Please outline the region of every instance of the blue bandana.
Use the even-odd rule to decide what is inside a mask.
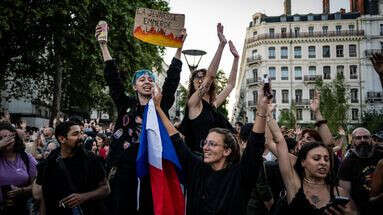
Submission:
[[[140,70],[139,70],[135,72],[132,80],[132,84],[135,85],[136,80],[140,78],[141,76],[146,75],[147,75],[153,79],[155,83],[156,79],[155,74],[151,71],[146,69],[142,69]]]

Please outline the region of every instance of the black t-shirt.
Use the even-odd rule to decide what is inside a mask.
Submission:
[[[77,190],[75,191],[71,190],[66,176],[64,170],[61,169],[58,164],[57,159],[60,155],[60,147],[51,153],[47,160],[42,163],[38,166],[38,174],[36,183],[42,186],[46,209],[47,214],[63,215],[72,214],[72,210],[67,208],[58,207],[59,201],[73,193],[84,193],[92,191],[98,188],[100,183],[105,179],[105,172],[98,158],[90,153],[86,152],[81,149],[72,157],[63,159],[65,165],[67,170],[71,175],[72,181]],[[82,204],[81,207],[85,215],[106,214],[105,211],[103,200],[91,200]]]
[[[264,148],[264,134],[257,134],[252,132],[249,137],[248,143],[240,162],[231,165],[219,171],[214,171],[211,166],[203,162],[200,157],[191,152],[178,134],[171,137],[175,147],[178,157],[180,161],[185,178],[185,184],[187,192],[187,204],[186,214],[201,214],[205,215],[214,214],[226,215],[237,214],[246,214],[246,207],[250,197],[251,191],[254,186],[263,161],[262,155]]]
[[[371,190],[371,185],[372,175],[375,170],[377,164],[379,160],[383,158],[383,152],[376,150],[371,158],[360,158],[353,152],[344,160],[341,167],[339,171],[339,179],[342,180],[351,182],[351,196],[353,200],[362,214],[365,214],[369,211],[370,207],[368,203],[369,197],[369,193]]]

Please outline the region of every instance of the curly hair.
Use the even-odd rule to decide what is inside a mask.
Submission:
[[[15,134],[15,143],[13,147],[13,152],[17,153],[21,153],[25,151],[25,145],[22,139],[19,135],[16,129],[9,122],[5,121],[0,121],[0,131],[3,130],[7,130]],[[1,153],[0,151],[0,155],[1,157]]]
[[[329,171],[325,179],[326,183],[333,186],[335,185],[335,179],[332,170],[334,166],[333,155],[332,149],[328,146],[326,145],[322,142],[314,142],[310,143],[304,144],[297,154],[297,159],[294,168],[298,175],[301,180],[303,180],[305,176],[305,170],[303,166],[302,167],[302,162],[306,159],[309,152],[310,151],[316,148],[321,147],[325,148],[328,152],[329,153],[330,165]]]
[[[224,144],[224,148],[228,149],[229,148],[231,149],[231,153],[230,154],[227,158],[226,160],[229,165],[235,164],[235,163],[239,162],[240,158],[240,150],[238,142],[236,138],[230,130],[222,128],[213,128],[209,130],[209,133],[214,132],[220,134],[224,136],[223,140]]]
[[[188,100],[193,95],[196,90],[194,87],[194,79],[199,72],[202,72],[204,75],[205,76],[207,72],[207,70],[205,69],[201,69],[193,71],[191,75],[189,80],[188,93]],[[211,104],[215,101],[216,91],[215,93],[216,89],[215,81],[214,80],[210,86],[209,90],[207,93],[209,96],[209,104]]]

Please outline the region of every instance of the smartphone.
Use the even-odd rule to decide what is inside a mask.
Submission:
[[[331,202],[329,206],[331,207],[332,206],[340,205],[344,207],[350,200],[348,197],[340,196],[336,196],[334,200]]]
[[[273,98],[273,94],[271,92],[270,84],[270,80],[267,74],[264,74],[264,76],[262,80],[264,87],[263,86],[264,91],[264,95],[269,99],[272,99]]]

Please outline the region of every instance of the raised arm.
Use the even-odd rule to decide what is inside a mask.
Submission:
[[[189,111],[191,111],[190,109],[200,106],[201,104],[202,97],[208,92],[211,85],[215,78],[221,58],[223,50],[227,42],[227,41],[223,33],[223,27],[220,22],[217,26],[217,32],[220,42],[218,48],[212,61],[208,68],[206,76],[202,84],[190,98],[188,102]]]
[[[175,94],[179,84],[180,80],[180,75],[182,68],[182,61],[180,60],[182,51],[182,47],[178,48],[174,57],[170,65],[163,85],[162,88],[163,97],[161,103],[162,110],[166,113],[167,117],[169,115],[168,110],[172,107],[175,100]],[[186,28],[182,31],[182,35],[183,41],[185,40],[187,36],[186,32]]]
[[[231,92],[235,86],[237,74],[238,69],[239,55],[232,41],[229,41],[229,45],[231,53],[233,54],[234,58],[230,75],[226,86],[218,96],[217,96],[215,101],[214,102],[214,106],[217,108],[224,102]]]
[[[119,73],[116,65],[110,54],[106,41],[98,41],[99,43],[103,58],[103,59],[105,63],[104,76],[109,87],[110,95],[119,110],[122,107],[124,102],[130,103],[128,101],[129,97],[125,95],[123,83]],[[97,40],[97,38],[101,31],[101,27],[97,24],[95,36]]]
[[[271,113],[272,107],[270,106],[267,118],[267,124],[272,134],[274,141],[276,144],[279,165],[283,181],[286,187],[287,193],[287,197],[289,204],[293,198],[298,191],[300,186],[300,180],[293,167],[290,161],[290,156],[288,150],[287,144],[279,127],[277,123],[273,118]]]
[[[310,106],[311,110],[314,112],[317,122],[317,126],[318,132],[324,144],[329,145],[332,143],[333,143],[333,139],[332,134],[328,126],[326,121],[321,114],[319,106],[320,106],[320,93],[317,91],[315,91],[314,99],[311,101]]]
[[[373,55],[370,59],[373,65],[375,70],[379,76],[380,78],[381,85],[383,88],[383,55],[381,54],[373,54]]]

